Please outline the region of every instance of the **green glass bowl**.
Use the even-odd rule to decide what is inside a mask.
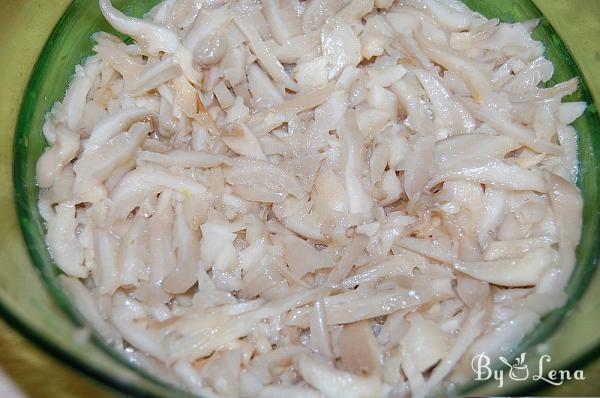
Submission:
[[[112,31],[102,18],[95,0],[76,0],[69,4],[67,0],[9,0],[0,18],[0,53],[12,55],[0,63],[0,82],[7,92],[0,98],[0,207],[2,218],[0,227],[0,314],[19,331],[48,352],[69,364],[78,371],[128,395],[144,397],[190,396],[129,362],[92,332],[90,338],[82,338],[86,332],[86,323],[60,288],[57,268],[50,257],[44,241],[44,225],[36,206],[38,191],[35,184],[35,165],[46,144],[41,133],[44,116],[54,102],[62,98],[75,66],[91,53],[91,34],[100,30]],[[600,246],[599,222],[600,208],[597,202],[600,192],[597,164],[600,164],[600,125],[593,99],[600,99],[600,2],[581,0],[535,0],[543,13],[530,1],[465,0],[470,7],[489,17],[498,17],[505,21],[520,21],[544,16],[534,36],[545,43],[547,57],[555,64],[555,75],[550,85],[577,76],[583,76],[579,89],[569,100],[590,103],[585,115],[574,124],[579,133],[580,166],[579,183],[585,199],[583,236],[577,251],[577,266],[567,289],[569,300],[566,306],[547,315],[539,326],[515,348],[515,352],[527,351],[532,365],[542,353],[551,355],[553,369],[575,369],[598,357],[600,336],[597,332],[600,312],[600,275],[595,272]],[[457,392],[481,395],[502,395],[535,391],[543,386],[529,382],[507,383],[502,390],[491,383],[462,386]],[[113,3],[128,14],[140,16],[158,0],[120,0]]]

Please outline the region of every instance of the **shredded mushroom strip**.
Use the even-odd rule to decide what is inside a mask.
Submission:
[[[99,0],[100,9],[111,26],[134,40],[130,45],[105,32],[94,35],[96,53],[76,68],[70,88],[48,115],[43,132],[50,146],[38,161],[39,205],[48,226],[47,241],[68,292],[98,332],[139,362],[197,394],[230,398],[301,397],[421,397],[444,389],[446,380],[460,381],[470,357],[482,350],[501,355],[533,327],[544,313],[565,303],[564,288],[572,271],[581,228],[582,196],[574,184],[577,173],[576,131],[569,125],[583,113],[587,104],[560,102],[578,87],[575,80],[544,88],[554,69],[543,56],[543,45],[530,37],[536,21],[508,24],[476,14],[457,0],[273,0],[207,1],[165,0],[140,19],[127,16],[106,0]]]

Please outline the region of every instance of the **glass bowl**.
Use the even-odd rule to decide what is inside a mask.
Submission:
[[[59,271],[50,257],[44,241],[44,225],[36,206],[38,191],[35,185],[35,165],[46,144],[41,133],[44,116],[54,102],[62,98],[75,66],[91,53],[91,34],[100,30],[112,31],[103,19],[95,1],[76,0],[69,4],[68,0],[8,0],[0,22],[2,54],[10,54],[0,68],[0,80],[7,91],[0,100],[0,207],[2,218],[0,225],[0,314],[20,332],[42,348],[70,365],[78,372],[88,375],[114,389],[131,396],[156,397],[190,396],[136,366],[106,344],[89,328],[61,289],[58,280]],[[551,84],[582,75],[582,84],[570,100],[585,101],[591,105],[575,124],[579,134],[580,165],[579,184],[585,199],[583,235],[577,251],[577,266],[567,289],[569,300],[566,306],[545,316],[539,326],[515,348],[514,353],[526,351],[532,366],[542,354],[551,355],[553,369],[577,369],[599,356],[600,336],[597,332],[600,312],[600,275],[595,272],[600,246],[599,222],[600,217],[598,165],[600,161],[600,125],[593,99],[600,100],[600,28],[598,21],[600,2],[557,0],[514,1],[466,0],[467,5],[489,17],[498,17],[505,21],[520,21],[544,16],[533,37],[545,42],[546,56],[555,64],[555,74]],[[539,391],[542,385],[529,382],[507,382],[502,389],[491,383],[462,385],[456,392],[480,395],[501,395]],[[159,0],[119,0],[112,2],[129,15],[140,16]]]

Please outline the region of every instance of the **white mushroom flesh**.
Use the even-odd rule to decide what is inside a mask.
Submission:
[[[79,310],[103,337],[127,350],[123,353],[200,396],[237,398],[426,396],[463,378],[470,356],[483,350],[505,355],[549,311],[566,302],[564,290],[575,265],[575,250],[581,234],[583,197],[575,185],[578,174],[577,133],[571,125],[588,107],[582,102],[561,103],[563,97],[577,90],[576,78],[547,88],[555,68],[543,56],[543,45],[530,37],[536,22],[508,23],[486,19],[457,0],[210,0],[164,0],[142,18],[129,17],[104,0],[98,2],[110,26],[133,39],[128,45],[109,33],[94,34],[95,54],[77,67],[65,96],[49,113],[42,131],[50,145],[36,163],[40,212],[47,221],[47,245]]]

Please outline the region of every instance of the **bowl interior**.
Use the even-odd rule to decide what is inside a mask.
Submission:
[[[49,295],[67,316],[56,321],[58,329],[65,328],[64,334],[86,324],[61,288],[57,277],[60,273],[50,256],[44,240],[45,226],[37,208],[38,189],[35,184],[35,164],[47,144],[41,132],[45,114],[54,102],[62,99],[76,65],[89,55],[93,46],[92,33],[103,30],[115,33],[104,21],[95,2],[75,0],[67,9],[49,38],[38,60],[23,98],[14,141],[13,172],[14,194],[21,227],[33,265],[40,272],[45,290],[38,295]],[[598,199],[600,191],[596,166],[600,160],[600,123],[584,81],[582,81],[577,92],[567,99],[571,101],[585,101],[590,105],[585,113],[574,125],[579,133],[579,151],[580,163],[578,184],[584,195],[583,236],[577,251],[577,265],[567,288],[569,300],[566,306],[552,312],[543,318],[542,323],[515,348],[515,353],[524,351],[545,340],[555,331],[563,318],[580,299],[592,279],[600,245]],[[48,348],[53,349],[58,355],[79,366],[83,363],[83,371],[123,391],[136,395],[153,396],[183,394],[172,390],[163,382],[135,367],[93,333],[91,341],[71,352],[68,348],[57,349],[50,344]],[[546,20],[542,19],[533,37],[543,41],[546,47],[546,57],[554,63],[555,73],[551,85],[581,74],[574,60],[560,38]],[[519,21],[542,17],[539,11],[530,1],[465,0],[466,4],[488,17],[498,17],[504,21]],[[121,0],[112,2],[129,15],[140,16],[159,0]],[[459,391],[471,390],[474,386],[469,385]],[[508,388],[524,388],[522,383]],[[37,291],[27,293],[36,296]],[[40,302],[49,300],[44,296]],[[80,348],[90,346],[84,351]]]

